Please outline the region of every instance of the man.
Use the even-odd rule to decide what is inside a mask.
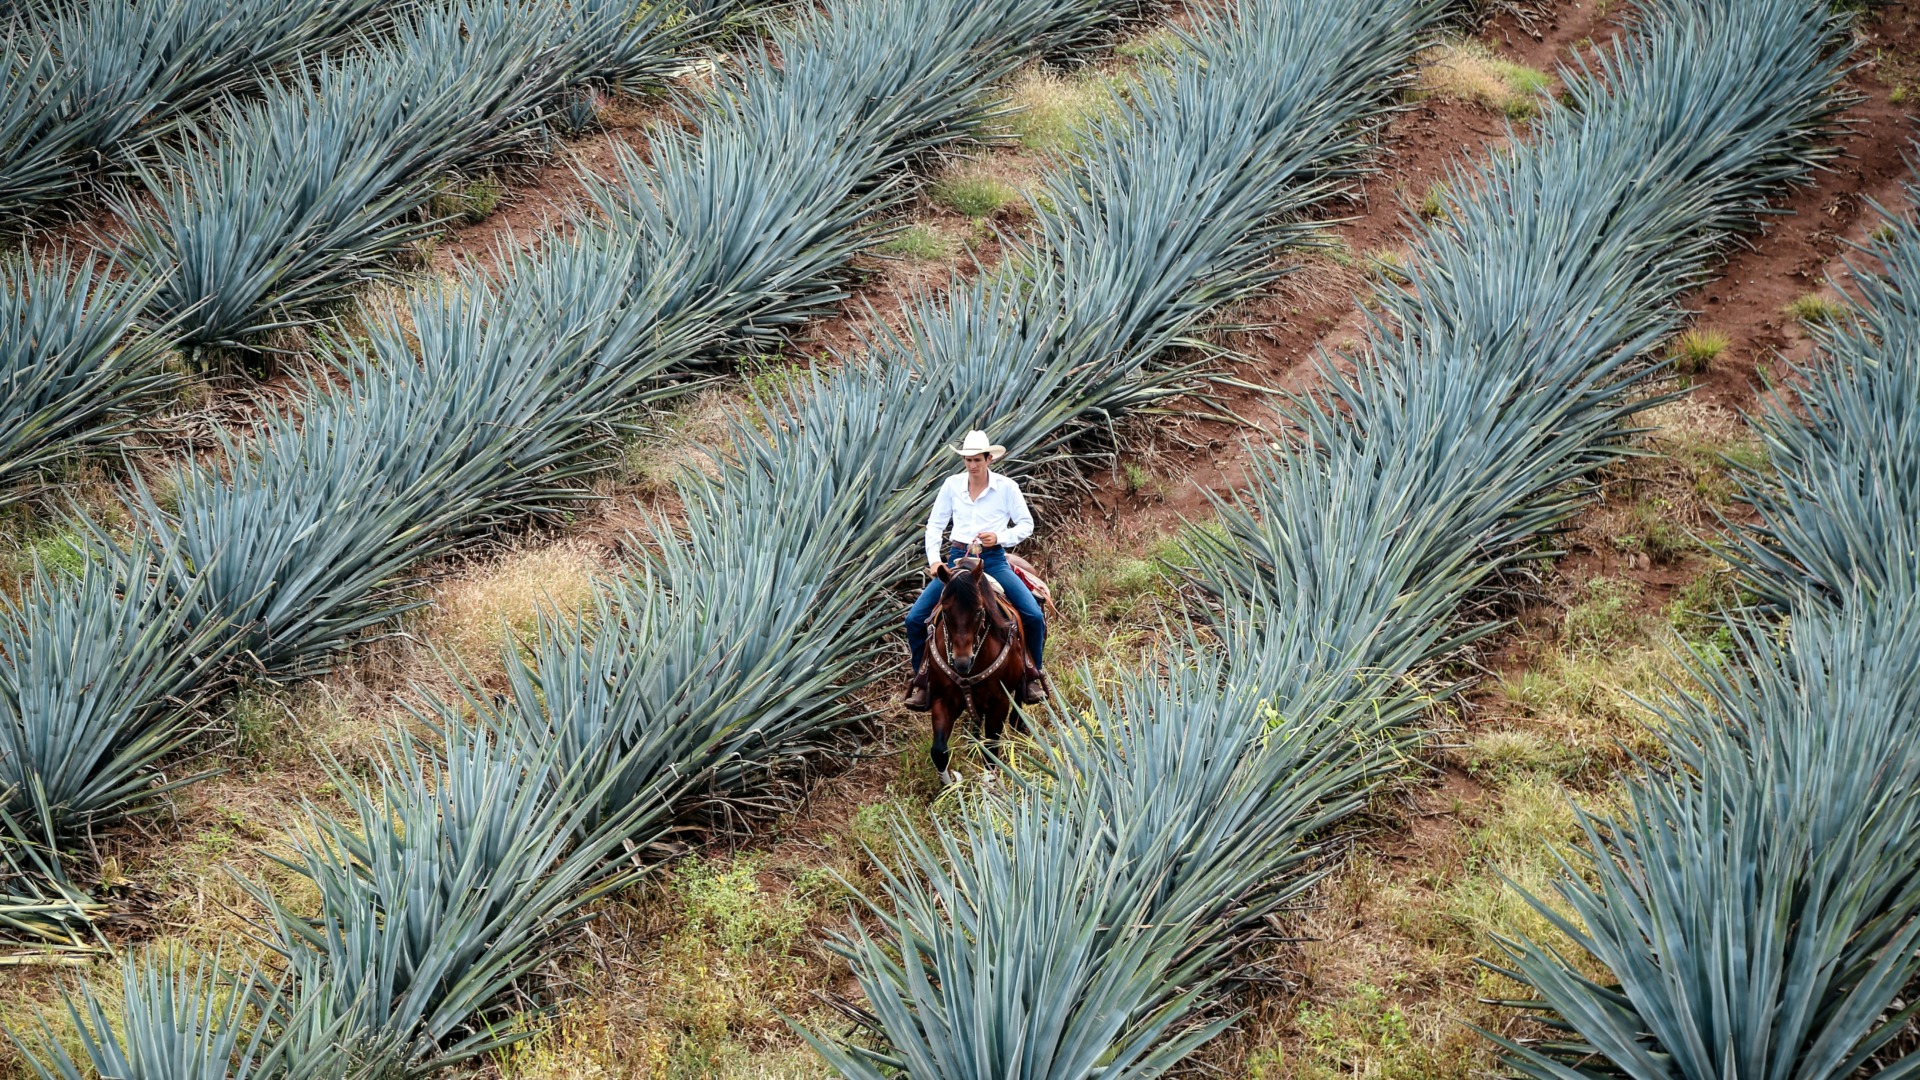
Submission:
[[[952,525],[946,561],[950,564],[967,555],[969,547],[978,544],[984,570],[998,582],[1021,619],[1028,655],[1019,702],[1030,705],[1046,699],[1045,679],[1042,667],[1045,626],[1042,610],[1029,589],[1009,565],[1006,551],[1033,533],[1033,520],[1017,482],[990,470],[990,465],[1006,454],[1005,446],[991,444],[985,431],[970,430],[960,447],[949,447],[963,458],[966,470],[943,481],[926,524],[925,547],[931,580],[905,617],[913,674],[905,705],[916,712],[930,709],[928,678],[923,663],[929,630],[927,623],[940,599],[943,586],[937,575],[943,535]]]

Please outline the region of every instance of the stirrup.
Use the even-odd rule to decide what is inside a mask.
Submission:
[[[1031,669],[1023,679],[1018,701],[1022,705],[1038,704],[1046,701],[1049,695],[1048,681],[1043,669]]]
[[[909,691],[903,703],[908,710],[916,712],[930,712],[930,691],[928,683],[923,673],[914,678],[910,685]]]

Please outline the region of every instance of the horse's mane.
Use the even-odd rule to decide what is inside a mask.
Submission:
[[[984,607],[995,628],[1005,632],[1010,630],[1011,620],[1007,605],[999,600],[988,583],[984,568],[962,566],[956,568],[948,581],[944,595],[960,600],[964,597],[963,609],[969,613]],[[967,588],[956,588],[964,574],[967,580]]]

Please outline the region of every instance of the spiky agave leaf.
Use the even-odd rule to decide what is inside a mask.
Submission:
[[[368,351],[348,354],[340,387],[313,385],[297,412],[273,415],[248,439],[223,439],[224,466],[179,463],[169,477],[173,505],[164,506],[138,482],[131,494],[140,548],[163,565],[184,568],[175,589],[194,592],[198,617],[230,626],[221,650],[279,672],[316,670],[348,639],[389,619],[405,605],[393,593],[409,567],[495,520],[548,511],[580,497],[579,477],[605,465],[598,452],[616,420],[650,379],[706,342],[699,317],[665,317],[653,275],[671,279],[673,270],[642,265],[638,251],[615,240],[526,257],[511,265],[531,271],[524,279],[471,272],[459,286],[415,294],[403,308],[370,310]]]
[[[668,595],[644,579],[607,587],[584,619],[565,624],[545,620],[523,656],[511,650],[507,657],[510,691],[500,706],[489,706],[478,692],[471,695],[478,714],[527,748],[557,745],[565,762],[605,788],[601,803],[583,824],[589,828],[648,805],[647,827],[662,829],[710,794],[745,801],[767,797],[766,777],[794,770],[824,750],[830,732],[850,719],[847,705],[835,699],[837,668],[829,663],[829,643],[862,615],[819,605],[817,584],[770,561],[755,566],[735,562],[697,567],[708,574],[754,573],[759,590],[710,590]],[[697,580],[686,551],[672,550],[664,557],[676,582]]]
[[[67,879],[56,851],[31,834],[0,805],[0,950],[0,963],[85,963],[92,957],[109,951],[92,926],[92,919],[106,909]],[[0,804],[13,802],[9,792],[0,792]]]
[[[1233,670],[1218,650],[1190,638],[1164,658],[1167,674],[1130,677],[1083,719],[1059,715],[1041,745],[1050,777],[1045,786],[1020,792],[1010,804],[983,802],[931,842],[904,828],[894,839],[907,864],[886,872],[890,904],[875,907],[885,937],[858,929],[835,946],[851,960],[886,1049],[840,1048],[811,1036],[828,1059],[851,1076],[882,1076],[881,1065],[938,1076],[1032,1076],[1159,1075],[1228,1022],[1193,1026],[1189,1017],[1223,972],[1220,962],[1245,931],[1317,880],[1311,837],[1363,804],[1366,778],[1395,764],[1406,737],[1384,736],[1373,703],[1342,697],[1331,712],[1282,714],[1265,686]]]
[[[1129,688],[1127,710],[1062,736],[1056,786],[1017,801],[1009,847],[982,838],[1000,833],[991,820],[965,819],[965,834],[922,849],[888,891],[904,913],[882,946],[866,935],[845,942],[889,1049],[837,1051],[819,1042],[839,1068],[872,1076],[884,1062],[931,1075],[1092,1075],[1104,1052],[1143,1076],[1161,1073],[1212,1030],[1200,1027],[1156,1047],[1193,1009],[1237,927],[1308,883],[1300,838],[1351,808],[1362,778],[1380,770],[1406,736],[1373,729],[1370,744],[1324,713],[1302,716],[1271,744],[1264,721],[1273,686],[1248,682],[1222,694],[1220,663],[1179,660],[1170,687],[1147,678]],[[1069,208],[1043,230],[1038,271],[1023,288],[973,294],[1021,313],[983,362],[967,363],[974,329],[999,321],[960,307],[909,324],[923,384],[907,383],[897,406],[913,416],[958,398],[1042,448],[1058,440],[1072,418],[1153,395],[1139,370],[1209,313],[1263,280],[1239,267],[1302,233],[1261,227],[1276,208],[1321,197],[1356,157],[1359,127],[1383,106],[1431,14],[1417,5],[1358,4],[1332,12],[1319,5],[1276,4],[1210,25],[1221,85],[1195,70],[1137,96],[1089,147],[1079,180],[1052,186]],[[1072,881],[1079,848],[1042,839],[1072,822],[1121,836],[1091,863],[1126,879],[1094,904],[1048,897],[1070,925],[1109,928],[1059,955],[1070,963],[1022,966],[1002,934],[981,932],[1002,896]],[[1214,139],[1186,149],[1213,172],[1177,167],[1184,123],[1152,113],[1187,109],[1190,99],[1243,113],[1193,124]],[[1026,330],[1053,356],[1038,376],[1012,364]],[[1196,249],[1156,246],[1169,231],[1186,236]],[[1203,205],[1226,222],[1194,231]],[[1131,185],[1172,176],[1150,199]],[[1381,710],[1403,724],[1416,701]],[[960,1000],[983,985],[985,1008]],[[1302,706],[1340,700],[1324,688]],[[1281,669],[1249,661],[1249,678]],[[1274,151],[1298,143],[1305,148],[1276,162]],[[939,900],[921,903],[923,875]],[[1217,861],[1197,853],[1223,844]]]
[[[685,484],[693,553],[685,577],[668,574],[659,584],[675,597],[753,596],[772,580],[811,582],[813,611],[855,610],[861,629],[840,639],[837,667],[848,675],[890,616],[874,591],[898,563],[902,539],[894,527],[944,462],[948,432],[989,421],[1034,458],[1065,437],[1074,418],[1149,398],[1136,373],[1162,339],[1141,343],[1141,350],[1110,358],[1104,323],[1075,327],[1074,316],[1094,309],[1049,257],[1017,275],[993,276],[915,301],[904,332],[881,331],[871,342],[872,363],[857,362],[766,407],[765,435],[740,431],[738,462],[714,484],[695,476]],[[1408,56],[1422,20],[1409,5],[1384,5],[1347,19],[1307,17],[1311,26],[1327,33],[1338,27],[1372,46],[1376,34],[1395,45],[1372,48],[1359,64],[1330,64],[1319,37],[1262,32],[1278,77],[1253,79],[1256,61],[1234,66],[1249,73],[1240,87],[1256,117],[1223,157],[1261,176],[1245,186],[1269,200],[1260,206],[1242,191],[1231,218],[1254,227],[1283,199],[1318,197],[1317,169],[1332,167],[1309,151],[1272,165],[1267,149],[1289,143],[1288,133],[1335,161],[1350,151],[1351,127],[1392,92],[1392,56]],[[1163,267],[1142,303],[1204,289],[1217,303],[1223,291],[1206,280],[1214,264]],[[1287,111],[1269,104],[1277,85],[1305,100],[1333,90],[1347,94],[1339,105]],[[809,629],[792,621],[790,648],[811,653],[840,623]],[[1140,204],[1148,222],[1129,235],[1151,235],[1151,224],[1183,213],[1177,200]],[[1126,130],[1171,155],[1172,143],[1145,119]],[[1119,203],[1077,219],[1082,223],[1117,217],[1135,204]],[[1135,146],[1126,142],[1111,161],[1113,170],[1132,170]],[[1245,242],[1223,226],[1217,240],[1244,255]],[[1387,75],[1376,83],[1350,76],[1355,68]],[[1060,244],[1074,244],[1075,226],[1059,227]],[[726,682],[748,685],[744,671],[731,671]],[[739,563],[741,573],[715,573],[711,568]],[[1266,233],[1268,245],[1294,233]],[[1308,53],[1320,57],[1318,68],[1303,63]]]
[[[83,1051],[86,1069],[41,1020],[37,1036],[24,1041],[18,1033],[8,1032],[35,1075],[44,1080],[79,1080],[90,1075],[113,1077],[164,1076],[180,1080],[245,1080],[272,1073],[272,1023],[282,1006],[279,989],[262,973],[249,967],[228,972],[218,956],[188,958],[162,948],[130,952],[121,963],[119,1000],[110,1007],[86,981],[80,984],[77,998],[66,993],[66,1012]]]
[[[1171,62],[1168,73],[1139,78],[1113,108],[1088,120],[1083,153],[1046,178],[1043,190],[1055,211],[1041,215],[1035,257],[1059,262],[1070,338],[1093,334],[1085,349],[1095,361],[1137,363],[1186,341],[1202,321],[1276,277],[1269,254],[1315,235],[1316,227],[1278,212],[1326,199],[1360,175],[1372,132],[1389,114],[1386,104],[1406,78],[1405,45],[1432,22],[1435,4],[1255,4],[1203,8],[1190,33],[1190,47]],[[1337,39],[1345,63],[1334,64],[1315,47]]]
[[[77,161],[86,144],[94,121],[74,103],[77,75],[54,51],[52,41],[21,26],[15,16],[0,26],[0,67],[0,131],[0,189],[0,226],[10,230],[25,229],[30,212],[69,196],[82,180]],[[110,110],[108,103],[96,102],[97,107]]]
[[[1351,416],[1299,414],[1317,442],[1305,452],[1270,461],[1264,473],[1275,489],[1238,517],[1241,532],[1267,553],[1267,563],[1250,565],[1231,544],[1212,550],[1212,581],[1225,598],[1229,653],[1274,675],[1276,700],[1326,701],[1327,687],[1344,694],[1343,673],[1374,672],[1362,685],[1388,686],[1459,641],[1444,629],[1456,604],[1486,572],[1485,564],[1566,512],[1556,487],[1599,461],[1622,413],[1622,366],[1656,329],[1634,302],[1658,304],[1690,283],[1704,256],[1752,211],[1753,194],[1807,165],[1806,139],[1831,115],[1835,66],[1826,58],[1825,18],[1814,19],[1812,41],[1785,32],[1757,42],[1735,23],[1699,19],[1662,44],[1655,71],[1635,70],[1627,55],[1607,74],[1625,102],[1614,111],[1592,107],[1570,124],[1602,128],[1569,156],[1600,147],[1639,167],[1666,147],[1675,181],[1663,192],[1622,192],[1572,235],[1544,233],[1540,267],[1557,262],[1567,318],[1541,320],[1542,344],[1571,345],[1552,354],[1530,399],[1520,365],[1540,366],[1513,330],[1535,284],[1504,292],[1461,270],[1512,245],[1462,225],[1456,260],[1433,259],[1434,308],[1455,295],[1483,289],[1486,302],[1469,295],[1422,323],[1423,310],[1409,300],[1407,339],[1375,334],[1383,375],[1361,375],[1341,397]],[[1682,63],[1694,65],[1712,28],[1740,62],[1714,66],[1714,80],[1730,69],[1776,76],[1751,82],[1728,123],[1687,130],[1700,113],[1675,113],[1656,92],[1640,97]],[[1516,229],[1561,223],[1552,206],[1584,207],[1573,195],[1543,201],[1529,174],[1541,163],[1524,161],[1494,179],[1523,181],[1488,198],[1488,206],[1517,206]],[[921,1014],[902,1009],[885,1027],[903,1055],[919,1054],[939,1040],[925,1032],[946,1006],[920,992]],[[1380,728],[1392,749],[1393,727],[1417,718],[1419,696],[1400,691]],[[1479,443],[1455,465],[1441,460],[1449,424],[1477,435]],[[1510,475],[1483,492],[1466,481],[1475,468],[1511,455]],[[1416,500],[1394,511],[1378,492],[1403,487],[1438,503],[1430,513]],[[1700,211],[1720,198],[1733,204],[1724,216],[1702,219]],[[901,949],[924,951],[917,925]],[[1540,412],[1565,419],[1542,428]],[[1552,154],[1567,140],[1541,140]],[[1751,133],[1763,117],[1767,138]],[[1592,106],[1610,104],[1592,89]],[[1394,483],[1396,472],[1421,483]],[[1471,382],[1475,364],[1490,368]]]
[[[1039,2],[938,0],[913,6],[862,1],[775,31],[770,41],[757,45],[744,72],[724,75],[712,93],[683,104],[695,132],[662,131],[646,159],[622,150],[619,181],[587,179],[590,193],[609,216],[635,215],[655,242],[691,252],[689,294],[721,300],[731,336],[764,341],[826,310],[845,295],[835,277],[874,236],[864,221],[902,196],[899,168],[976,131],[986,88],[1009,73],[1040,43],[1079,35],[1110,20],[1116,9],[1136,10],[1136,0],[1046,0]]]
[[[1417,285],[1390,297],[1351,378],[1325,365],[1332,388],[1323,405],[1285,409],[1283,419],[1307,432],[1307,446],[1269,458],[1247,506],[1227,514],[1228,538],[1201,542],[1210,584],[1219,593],[1285,606],[1351,559],[1368,574],[1391,565],[1398,588],[1355,581],[1352,587],[1393,598],[1462,568],[1505,558],[1577,507],[1567,488],[1613,452],[1622,421],[1651,402],[1628,400],[1639,370],[1635,361],[1670,324],[1663,312],[1733,229],[1750,220],[1757,193],[1793,162],[1804,172],[1814,158],[1807,142],[1833,114],[1837,63],[1828,56],[1827,17],[1790,3],[1802,19],[1756,40],[1704,15],[1675,14],[1614,51],[1595,78],[1570,84],[1582,108],[1552,111],[1541,122],[1552,137],[1456,177],[1446,220],[1419,238],[1412,262]],[[1375,556],[1311,546],[1377,514],[1380,521],[1416,521],[1374,538]],[[1707,116],[1670,107],[1676,89],[1730,104],[1699,131],[1687,126]],[[1729,67],[1770,74],[1729,99],[1722,85]],[[1326,630],[1350,623],[1351,612],[1329,611]],[[1726,55],[1711,71],[1694,63],[1699,55]],[[1358,504],[1413,499],[1400,508]]]
[[[112,264],[89,259],[73,260],[65,249],[47,259],[26,256],[0,261],[0,507],[20,498],[30,491],[22,483],[75,450],[110,439],[125,428],[129,406],[164,388],[170,380],[161,363],[168,348],[165,333],[142,332],[135,327],[149,290],[121,278]]]

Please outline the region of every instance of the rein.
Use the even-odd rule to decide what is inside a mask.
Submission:
[[[948,656],[950,640],[945,632],[945,606],[935,610],[932,647],[928,651],[931,659],[945,677],[958,686],[967,696],[969,706],[977,715],[980,711],[975,696],[976,687],[992,678],[1005,664],[1010,656],[1016,651],[1015,642],[1010,635],[997,657],[983,670],[979,670],[970,675],[962,676],[955,671]],[[988,635],[986,610],[982,607],[977,612],[977,629],[971,661],[976,661]],[[997,602],[990,597],[984,603]]]

